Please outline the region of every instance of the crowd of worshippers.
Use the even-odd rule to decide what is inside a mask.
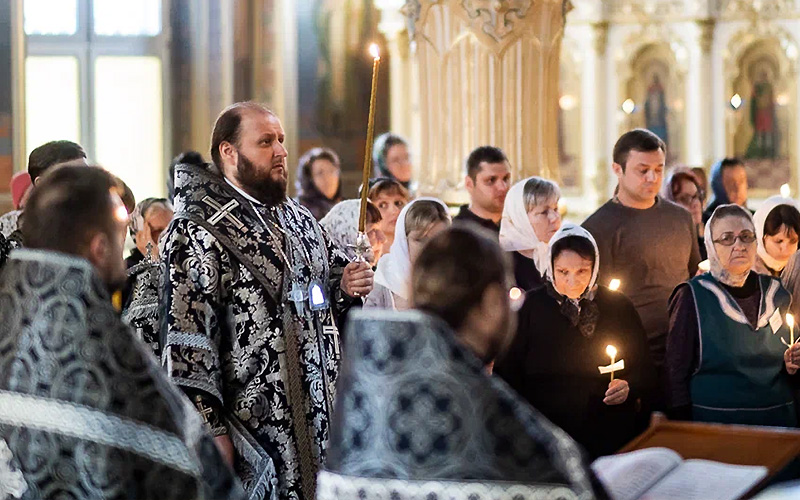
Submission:
[[[713,166],[708,184],[702,169],[665,168],[666,144],[656,135],[640,128],[623,134],[612,149],[616,193],[580,225],[564,222],[559,185],[540,176],[513,181],[508,157],[496,146],[479,146],[466,157],[464,185],[471,201],[454,216],[439,198],[415,197],[411,151],[406,140],[389,132],[376,140],[363,229],[359,238],[360,199],[343,200],[338,155],[328,148],[313,148],[298,160],[296,200],[287,196],[289,162],[280,118],[260,104],[245,101],[226,108],[214,123],[208,163],[199,152],[183,153],[169,166],[168,197],[135,201],[123,180],[88,162],[80,144],[53,141],[31,151],[27,172],[12,178],[14,209],[0,219],[0,496],[10,498],[202,498],[335,499],[480,498],[512,491],[516,498],[608,498],[589,466],[593,459],[616,452],[645,429],[654,410],[678,420],[797,427],[800,354],[789,313],[798,314],[800,210],[795,200],[774,195],[753,212],[748,208],[746,169],[741,161],[728,157]],[[610,377],[602,368],[625,360]],[[124,256],[127,236],[135,243],[129,256]]]

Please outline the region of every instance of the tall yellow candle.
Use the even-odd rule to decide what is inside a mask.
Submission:
[[[369,111],[364,163],[363,167],[361,199],[358,227],[358,232],[363,233],[366,229],[366,220],[367,202],[369,189],[368,187],[371,170],[372,153],[374,130],[374,121],[378,71],[380,62],[379,49],[375,43],[370,46],[370,53],[373,57],[373,65],[371,90]]]
[[[786,320],[788,325],[790,329],[790,346],[794,344],[795,339],[794,338],[794,318],[792,314],[786,314]]]

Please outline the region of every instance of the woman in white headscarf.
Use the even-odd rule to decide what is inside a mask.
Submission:
[[[645,428],[649,419],[649,405],[656,387],[655,371],[651,360],[645,331],[632,303],[625,295],[596,284],[600,262],[596,242],[588,231],[574,224],[565,224],[550,240],[549,250],[552,256],[547,265],[545,286],[529,292],[519,313],[517,334],[506,355],[495,363],[494,371],[550,420],[563,429],[585,448],[592,458],[615,452]],[[613,382],[608,374],[601,374],[597,367],[611,364],[605,348],[612,344],[617,350],[617,360],[624,359],[624,369],[616,373]]]
[[[673,418],[707,422],[795,427],[797,423],[790,379],[797,372],[800,361],[800,343],[786,349],[791,335],[784,320],[791,298],[778,279],[751,271],[756,259],[757,245],[756,227],[748,210],[736,205],[721,205],[714,211],[705,228],[705,240],[711,268],[709,272],[695,277],[675,288],[669,304],[670,323],[666,352],[668,403]]]
[[[543,277],[548,265],[548,243],[561,225],[561,217],[557,207],[561,194],[558,185],[552,181],[538,177],[530,177],[515,184],[509,191],[505,200],[499,236],[500,245],[502,249],[512,254],[516,283],[522,290],[530,290],[540,287],[544,282]]]
[[[337,204],[320,220],[320,224],[327,233],[333,243],[352,261],[356,258],[355,246],[358,233],[357,229],[360,209],[360,199],[344,200]],[[381,211],[369,200],[367,204],[366,229],[370,244],[370,248],[365,256],[368,263],[374,268],[383,253],[386,238],[380,227],[382,220]]]
[[[795,200],[778,196],[773,196],[764,201],[753,216],[757,239],[757,255],[753,270],[759,273],[780,278],[791,257],[795,254],[798,248],[798,237],[800,233],[800,214]]]
[[[409,308],[411,269],[412,264],[427,241],[440,232],[450,226],[451,220],[446,205],[436,198],[422,197],[411,202],[404,207],[398,217],[390,252],[381,258],[376,271],[373,291],[365,299],[364,308],[375,308],[405,310]]]

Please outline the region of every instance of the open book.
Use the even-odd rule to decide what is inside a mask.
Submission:
[[[605,487],[613,500],[735,500],[746,494],[769,473],[767,467],[733,465],[704,460],[683,460],[679,454],[667,448],[648,448],[632,452],[599,458],[592,465],[593,470]]]

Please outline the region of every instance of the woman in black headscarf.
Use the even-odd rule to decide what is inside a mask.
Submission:
[[[342,201],[340,173],[340,161],[338,156],[333,150],[326,148],[313,148],[305,153],[300,159],[296,184],[298,202],[309,210],[317,221],[321,220],[338,202]]]
[[[497,361],[493,370],[549,419],[564,430],[585,448],[592,458],[613,453],[641,432],[648,425],[650,401],[656,388],[655,374],[641,321],[631,301],[623,294],[595,284],[600,263],[596,244],[590,233],[575,224],[565,224],[550,240],[550,255],[545,286],[529,292],[519,313],[517,335],[505,356]],[[613,382],[608,374],[601,374],[598,368],[611,363],[606,350],[610,344],[616,348],[617,360],[624,359],[624,368],[617,372]]]

